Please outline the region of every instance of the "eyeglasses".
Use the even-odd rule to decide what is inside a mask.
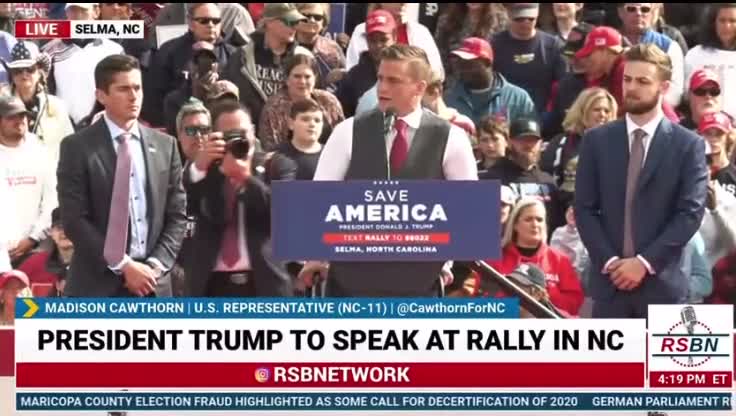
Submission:
[[[639,11],[643,14],[647,14],[651,12],[652,8],[653,7],[647,6],[626,6],[625,8],[626,12],[631,13],[636,13]]]
[[[307,18],[307,20],[311,20],[315,22],[323,22],[325,18],[325,16],[320,14],[313,14],[303,13],[301,14]]]
[[[702,96],[708,95],[711,97],[717,97],[721,95],[721,90],[718,88],[700,88],[693,91],[693,94],[699,97],[704,97]]]
[[[211,131],[211,127],[209,126],[187,126],[183,129],[186,135],[194,137],[198,135],[202,135],[203,136],[210,133]]]
[[[282,23],[288,27],[292,28],[298,25],[299,23],[307,21],[305,20],[289,20],[285,19],[281,18],[283,19],[279,19]]]
[[[200,24],[205,25],[212,23],[213,25],[217,25],[221,23],[222,19],[221,18],[207,17],[196,17],[198,18],[193,18],[192,20]]]

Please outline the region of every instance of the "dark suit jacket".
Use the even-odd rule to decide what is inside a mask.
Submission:
[[[707,175],[703,139],[678,125],[673,124],[665,118],[660,124],[652,140],[640,175],[634,202],[634,237],[636,252],[649,262],[656,274],[647,276],[640,287],[628,295],[638,294],[644,303],[674,303],[682,300],[687,293],[687,278],[678,270],[684,247],[701,225],[706,197]],[[590,288],[593,298],[603,300],[626,293],[619,292],[611,282],[609,276],[600,273],[607,261],[614,256],[622,257],[625,200],[629,147],[625,120],[619,120],[589,131],[583,136],[576,177],[575,214],[580,235],[590,255],[592,266]]]
[[[188,296],[199,297],[205,296],[209,279],[216,263],[225,229],[224,200],[224,177],[216,166],[212,166],[204,179],[196,183],[192,183],[188,164],[185,169],[184,182],[192,203],[196,205],[198,216],[194,234],[191,241],[192,252],[198,254],[184,260]],[[245,209],[246,237],[249,257],[257,296],[274,297],[291,296],[293,291],[290,276],[286,270],[285,263],[273,259],[271,241],[271,217],[270,190],[259,174],[254,174],[249,180],[244,190],[238,196],[240,209]],[[293,163],[289,158],[281,161],[275,160],[272,168],[277,172],[294,172]]]
[[[65,292],[71,296],[95,297],[126,296],[131,295],[124,286],[124,278],[110,271],[103,256],[104,246],[113,188],[116,163],[116,155],[111,136],[103,118],[90,126],[65,138],[61,143],[58,170],[58,193],[62,220],[65,232],[75,245],[75,251]],[[142,138],[147,176],[146,190],[148,213],[148,258],[157,258],[167,270],[172,267],[177,256],[186,227],[186,198],[183,187],[181,162],[176,139],[139,124]],[[159,283],[158,295],[165,295],[170,286],[166,275]]]

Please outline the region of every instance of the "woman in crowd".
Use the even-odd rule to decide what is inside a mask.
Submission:
[[[582,287],[578,276],[569,259],[565,255],[546,245],[547,237],[546,210],[543,202],[537,198],[523,198],[516,204],[511,213],[502,241],[503,253],[500,261],[488,261],[488,264],[502,274],[509,274],[522,264],[532,264],[537,266],[545,273],[547,294],[551,303],[562,311],[570,315],[577,315],[584,299]]]
[[[396,36],[397,43],[410,45],[419,47],[425,50],[429,61],[432,67],[444,73],[441,56],[431,32],[423,25],[406,17],[408,3],[371,3],[368,9],[368,13],[377,9],[383,9],[392,14],[398,26]],[[365,33],[366,27],[365,23],[360,23],[355,29],[351,37],[346,56],[347,71],[358,63],[361,53],[368,50],[367,38]]]
[[[615,119],[618,111],[618,106],[616,100],[607,90],[597,87],[583,90],[568,111],[563,123],[564,133],[553,139],[542,154],[540,168],[553,176],[560,191],[561,200],[565,205],[565,210],[572,202],[575,185],[575,175],[577,164],[577,158],[582,137],[585,131],[602,125]]]
[[[478,145],[479,155],[477,168],[479,172],[487,170],[493,166],[497,161],[505,157],[507,148],[509,144],[509,127],[506,121],[493,115],[489,115],[481,119],[478,128]]]
[[[721,258],[736,248],[736,194],[736,170],[727,157],[734,146],[734,130],[730,118],[723,112],[705,114],[702,118],[698,131],[707,141],[707,155],[710,178],[706,202],[706,209],[700,230],[700,234],[705,242],[705,253],[710,268]]]
[[[548,3],[546,4],[540,4],[539,27],[548,33],[555,35],[565,43],[572,30],[581,20],[584,3]]]
[[[723,97],[723,110],[736,118],[736,3],[713,3],[708,9],[701,27],[701,44],[691,49],[685,57],[685,76],[688,81],[695,70],[705,67],[712,69],[718,75]]]
[[[465,38],[472,37],[477,37],[485,39],[490,43],[493,34],[505,30],[508,23],[507,13],[501,3],[450,3],[445,12],[439,17],[435,38],[448,78],[453,74],[450,63],[451,51],[458,49]]]
[[[312,52],[317,62],[320,82],[317,86],[322,89],[327,89],[331,83],[330,74],[336,70],[340,70],[345,68],[345,56],[341,47],[333,40],[327,38],[324,34],[329,24],[330,12],[330,8],[329,3],[297,3],[296,5],[299,12],[307,18],[307,20],[299,23],[296,27],[296,39],[299,44]]]
[[[258,128],[258,137],[261,141],[263,148],[268,151],[274,150],[283,142],[290,140],[289,120],[292,104],[298,100],[311,99],[317,102],[321,106],[324,117],[324,127],[320,141],[324,143],[335,125],[344,119],[344,117],[340,103],[334,95],[326,91],[314,88],[317,82],[316,60],[312,57],[302,54],[296,54],[285,64],[285,84],[281,91],[268,99],[261,115]]]
[[[36,134],[48,149],[53,161],[58,161],[59,147],[62,139],[74,132],[70,118],[62,101],[47,92],[45,74],[37,46],[33,43],[20,41],[13,48],[10,61],[5,63],[12,82],[10,86],[12,94],[17,95],[24,103],[30,114],[28,122],[29,131]]]

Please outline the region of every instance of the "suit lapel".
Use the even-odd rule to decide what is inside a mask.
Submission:
[[[663,118],[655,132],[649,147],[642,172],[637,185],[638,191],[641,191],[657,170],[666,152],[672,128],[668,120]]]
[[[141,139],[142,150],[145,162],[146,176],[147,219],[149,226],[149,247],[150,247],[152,235],[151,229],[153,225],[153,221],[158,208],[158,201],[157,197],[162,191],[159,174],[162,170],[161,166],[161,159],[159,155],[162,151],[157,147],[158,142],[154,137],[152,131],[146,127],[139,124]]]
[[[91,131],[91,136],[97,141],[96,146],[96,153],[101,165],[104,177],[108,183],[110,192],[112,191],[115,175],[117,159],[117,155],[113,144],[111,135],[103,119],[102,118],[90,127]]]
[[[604,146],[605,150],[611,149],[612,154],[608,155],[603,154],[603,157],[610,157],[612,161],[616,164],[620,162],[625,174],[621,175],[614,179],[623,187],[625,193],[626,183],[626,167],[628,166],[629,156],[629,147],[628,134],[625,121],[619,121],[613,125],[614,130],[608,139],[613,142],[611,146]]]

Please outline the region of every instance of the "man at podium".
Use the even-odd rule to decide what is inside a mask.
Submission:
[[[397,44],[385,49],[382,54],[378,72],[378,108],[354,118],[349,118],[336,126],[324,148],[315,173],[314,180],[330,181],[341,180],[400,180],[404,179],[477,180],[477,168],[470,141],[465,132],[421,107],[421,102],[432,71],[425,52],[417,47]],[[326,295],[332,297],[429,297],[436,296],[440,275],[445,283],[452,281],[451,262],[333,262],[329,264],[322,262],[308,261],[300,274],[300,279],[309,287],[315,274],[327,277]]]

